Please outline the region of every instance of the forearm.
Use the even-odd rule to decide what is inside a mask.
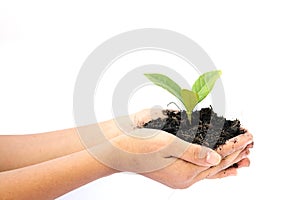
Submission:
[[[99,178],[115,173],[116,171],[102,164],[96,160],[85,150],[45,162],[39,164],[0,173],[0,196],[4,199],[53,199],[79,187]]]
[[[68,129],[50,132],[38,134],[22,135],[16,135],[0,136],[0,155],[1,153],[0,162],[0,171],[4,171],[18,168],[42,162],[83,150],[83,146],[80,141],[76,133],[75,129],[71,128],[73,129]]]
[[[85,147],[81,140],[76,128],[72,128],[68,129],[43,133],[26,135],[0,135],[0,172],[3,171],[15,169],[39,163],[43,162],[80,151],[86,148]],[[106,138],[110,139],[120,134],[120,130],[116,127],[112,120],[109,120],[98,124]],[[87,130],[85,130],[85,134],[92,134],[93,128],[91,128],[91,124],[83,127]]]

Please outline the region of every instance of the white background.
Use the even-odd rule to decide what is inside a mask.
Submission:
[[[61,197],[60,199],[181,199],[185,198],[204,199],[250,199],[273,198],[298,199],[299,159],[298,141],[300,132],[298,127],[299,101],[299,77],[297,70],[300,66],[299,54],[300,50],[300,6],[296,1],[239,1],[155,1],[103,1],[85,1],[81,3],[74,1],[52,1],[45,3],[38,1],[0,1],[0,134],[27,134],[74,127],[72,104],[74,84],[82,64],[88,55],[100,44],[114,35],[137,28],[160,28],[169,29],[183,34],[197,42],[210,56],[217,67],[223,71],[222,79],[226,96],[226,118],[240,118],[243,124],[255,135],[255,147],[251,152],[251,168],[241,169],[238,176],[219,180],[202,181],[185,190],[172,190],[160,184],[137,175],[127,174],[118,174],[98,180]],[[170,101],[170,96],[157,88],[148,86],[137,92],[130,101],[129,107],[131,111],[150,106],[152,101],[163,106]],[[148,54],[144,52],[143,56],[128,57],[115,64],[115,69],[123,64],[132,65],[153,63],[171,65],[178,65],[182,62],[168,56]],[[99,120],[110,118],[110,101],[108,95],[97,94],[95,99],[104,99],[108,105],[96,104],[95,108]],[[144,93],[156,95],[155,99],[141,100]],[[100,94],[110,94],[108,90]]]

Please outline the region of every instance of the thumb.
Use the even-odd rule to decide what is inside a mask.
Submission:
[[[179,150],[179,149],[183,150],[181,154],[178,154],[178,150],[173,156],[200,166],[214,166],[219,164],[222,158],[221,157],[217,152],[207,147],[195,144],[192,144],[187,142],[180,139],[177,140],[181,140],[176,144],[177,148],[175,149]],[[180,146],[186,148],[184,149],[180,148]]]
[[[139,127],[141,127],[146,123],[147,123],[152,120],[160,118],[162,119],[167,117],[166,114],[163,109],[157,108],[152,108],[150,109],[145,109],[138,112],[134,114],[130,115],[130,117],[133,122],[133,124]]]
[[[130,136],[135,136],[141,138],[148,139],[149,145],[148,143],[149,149],[152,145],[156,151],[160,151],[165,158],[169,157],[173,157],[181,159],[199,166],[206,166],[208,167],[220,164],[221,156],[215,151],[207,147],[195,144],[192,144],[164,131],[159,130],[155,129],[148,129],[142,128],[144,129],[137,129],[131,132]]]

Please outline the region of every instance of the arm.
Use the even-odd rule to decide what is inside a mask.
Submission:
[[[81,141],[76,128],[68,128],[70,129],[60,130],[49,132],[36,134],[22,135],[0,135],[0,172],[19,168],[39,163],[81,151],[85,148]],[[99,123],[99,127],[100,126],[104,133],[108,133],[104,136],[109,139],[110,139],[120,134],[120,130],[116,127],[112,120]],[[86,126],[88,130],[89,125]]]
[[[228,156],[229,148],[224,148],[220,154],[227,155],[221,162],[217,161],[219,156],[209,149],[198,145],[188,144],[170,134],[166,134],[162,133],[148,140],[141,139],[141,140],[124,135],[113,138],[111,142],[122,150],[136,154],[141,154],[157,152],[156,156],[153,158],[152,163],[168,163],[171,165],[165,165],[163,168],[140,174],[174,188],[185,188],[200,180],[207,178],[221,178],[236,174],[236,169],[227,168],[234,163],[239,163],[240,167],[247,166],[249,162],[246,157],[248,153],[248,149],[244,145],[249,145],[252,141],[251,135],[233,144],[229,144],[230,148],[238,150]],[[0,173],[0,190],[1,198],[6,199],[53,199],[97,179],[110,175],[119,171],[106,166],[97,160],[86,150],[83,150],[78,152],[38,164]],[[122,157],[121,160],[115,160],[116,165],[121,162],[124,171],[137,171],[127,167],[141,166],[145,164],[145,160],[135,160],[131,161],[130,157]],[[165,150],[166,144],[167,146],[171,143],[177,147],[185,146],[187,148],[180,157],[175,147],[173,151]],[[205,154],[199,154],[199,152],[205,152]],[[208,163],[214,162],[213,165]]]
[[[81,151],[86,148],[81,141],[78,133],[77,132],[77,128],[69,128],[69,129],[26,135],[0,135],[0,172],[19,168],[39,163],[64,156],[70,154]],[[122,126],[127,126],[129,130],[138,125],[145,122],[159,117],[163,117],[161,110],[152,110],[146,109],[131,115],[126,119],[126,116],[117,118],[118,123],[123,123]],[[108,140],[120,135],[124,133],[115,125],[115,120],[108,120],[97,124],[101,128],[103,133]],[[93,133],[93,128],[91,124],[83,127],[87,130],[86,133]],[[124,117],[126,120],[122,120]]]
[[[86,150],[82,150],[83,148],[76,133],[75,135],[76,128],[33,135],[28,138],[24,136],[3,136],[3,140],[0,140],[0,153],[5,156],[5,159],[1,158],[3,160],[11,158],[11,164],[0,163],[4,166],[16,166],[16,162],[23,168],[0,172],[0,182],[5,184],[0,184],[0,196],[6,199],[52,199],[99,178],[109,175],[118,171],[126,171],[135,172],[174,188],[185,188],[196,182],[205,178],[221,178],[236,174],[236,169],[229,168],[232,164],[238,163],[239,167],[244,167],[249,165],[249,161],[247,157],[249,145],[252,141],[252,135],[248,133],[240,136],[229,142],[216,152],[208,148],[197,145],[187,143],[174,136],[163,131],[155,132],[151,133],[150,129],[146,130],[138,129],[142,134],[149,132],[152,137],[140,138],[136,138],[122,133],[112,120],[102,123],[102,126],[105,136],[109,139],[110,143],[117,147],[120,151],[129,152],[128,156],[121,156],[111,148],[105,148],[104,144],[91,147],[100,151],[92,151],[97,154],[92,156]],[[128,120],[123,121],[129,127],[135,127],[135,124],[143,123],[145,118],[141,117],[138,114],[133,117],[134,124],[128,124]],[[112,166],[108,167],[102,163],[102,160],[96,160],[97,155],[108,157],[111,161]],[[25,167],[21,165],[29,159],[34,164]],[[145,155],[151,155],[149,159],[143,159]],[[48,156],[53,159],[47,160],[44,156]],[[46,151],[38,151],[40,147]],[[86,125],[87,131],[92,130]],[[18,140],[22,137],[24,137],[23,141]],[[220,154],[223,160],[220,163]],[[24,149],[29,147],[29,151]],[[60,138],[60,142],[56,141]],[[179,172],[181,176],[177,176]]]
[[[96,160],[85,150],[83,150],[72,154],[35,165],[0,173],[0,189],[1,199],[53,199],[92,181],[102,177],[110,175],[117,171],[107,167]]]

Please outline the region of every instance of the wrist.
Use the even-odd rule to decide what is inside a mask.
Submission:
[[[118,136],[122,134],[122,132],[120,128],[118,128],[118,127],[114,121],[115,120],[108,120],[106,121],[97,123],[99,127],[101,130],[101,132],[106,139],[109,140]]]

